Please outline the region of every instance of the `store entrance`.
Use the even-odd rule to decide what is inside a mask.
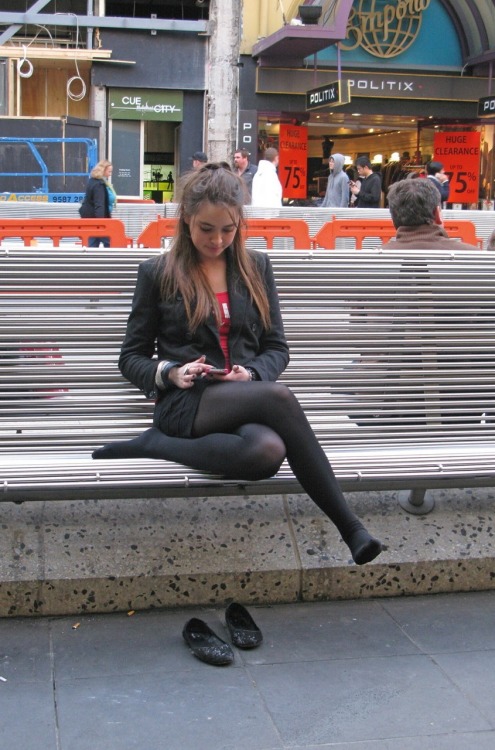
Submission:
[[[433,157],[434,127],[422,128],[420,119],[414,117],[361,114],[357,111],[353,113],[342,113],[332,112],[313,115],[308,125],[309,137],[308,189],[316,196],[322,196],[326,187],[326,177],[328,173],[328,153],[341,153],[345,158],[345,164],[350,170],[358,156],[367,156],[372,163],[374,169],[382,174],[384,186],[397,177],[400,169],[402,175],[412,170],[419,170]]]
[[[341,153],[345,158],[346,166],[351,166],[359,155],[368,155],[376,170],[380,171],[391,162],[400,162],[413,168],[424,165],[432,157],[435,128],[431,127],[424,127],[424,121],[419,118],[402,116],[365,114],[337,111],[333,111],[315,114],[311,113],[309,121],[303,123],[308,127],[308,166],[307,179],[308,199],[322,197],[325,193],[328,171],[328,162],[330,153]],[[261,151],[264,144],[277,146],[280,123],[280,113],[260,113],[259,120],[259,142]]]
[[[428,162],[436,155],[437,160],[445,164],[451,186],[450,199],[451,207],[468,208],[491,208],[494,194],[495,154],[495,126],[475,119],[412,116],[389,114],[376,114],[358,111],[359,103],[355,102],[355,112],[339,110],[305,113],[297,118],[307,127],[307,199],[317,206],[325,194],[329,172],[329,156],[338,153],[344,155],[346,172],[351,179],[357,179],[353,165],[359,156],[368,156],[374,170],[381,174],[384,206],[389,185],[414,173],[422,175]],[[442,154],[441,137],[462,137],[472,132],[480,133],[480,145],[479,164],[470,164],[461,156],[448,160],[448,145],[443,158],[437,154]],[[258,128],[259,158],[267,145],[278,147],[281,122],[286,122],[287,113],[265,112],[258,114]],[[466,190],[466,179],[477,182],[479,177],[479,189]]]
[[[151,120],[145,122],[144,143],[144,168],[143,197],[160,203],[173,201],[174,189],[177,176],[176,161],[176,132],[179,125],[175,122],[166,122]]]

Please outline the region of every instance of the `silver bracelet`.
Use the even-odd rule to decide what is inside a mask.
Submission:
[[[158,388],[162,390],[165,388],[165,385],[162,378],[162,371],[166,363],[166,361],[161,361],[163,362],[159,362],[157,368],[155,376],[155,383]]]
[[[258,381],[259,379],[257,372],[252,368],[250,367],[245,367],[245,370],[248,372],[250,381]]]
[[[155,376],[155,383],[159,389],[164,390],[168,387],[168,374],[172,368],[179,365],[180,363],[163,360],[158,364]]]

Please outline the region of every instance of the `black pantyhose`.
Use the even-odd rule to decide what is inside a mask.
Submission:
[[[189,466],[195,469],[221,475],[227,478],[253,481],[271,477],[277,472],[285,457],[285,446],[277,435],[262,425],[244,425],[232,433],[215,433],[192,439],[169,437],[155,427],[150,428],[134,439],[106,444],[93,452],[93,458],[149,458],[173,461]]]
[[[294,474],[309,496],[334,523],[348,546],[356,563],[363,564],[375,558],[382,550],[380,542],[372,537],[348,506],[330,465],[299,403],[291,391],[281,384],[269,382],[241,383],[224,382],[220,387],[207,388],[202,396],[194,424],[194,437],[190,439],[170,438],[154,428],[131,441],[110,444],[94,452],[94,458],[143,457],[169,459],[200,469],[239,479],[256,479],[273,476],[286,456]]]
[[[278,435],[285,445],[287,459],[295,476],[311,498],[337,527],[357,563],[362,564],[375,558],[381,551],[381,545],[379,541],[371,537],[362,524],[348,506],[330,465],[297,399],[289,389],[280,384],[269,382],[245,383],[241,389],[237,384],[225,383],[223,387],[207,389],[200,403],[194,425],[195,434],[199,436],[219,430],[230,431],[247,422],[253,422],[265,425]]]

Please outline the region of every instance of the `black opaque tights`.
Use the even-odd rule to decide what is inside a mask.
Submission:
[[[349,547],[356,563],[363,564],[375,558],[381,551],[381,543],[372,537],[348,506],[330,465],[297,399],[286,386],[272,382],[236,383],[226,382],[204,390],[194,423],[194,438],[170,438],[154,427],[131,441],[112,443],[94,451],[94,458],[144,457],[171,460],[205,471],[237,479],[254,480],[274,476],[286,456],[295,476],[308,495],[333,522]]]

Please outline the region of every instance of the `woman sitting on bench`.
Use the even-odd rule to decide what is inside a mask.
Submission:
[[[296,397],[285,385],[275,382],[290,361],[271,264],[268,254],[245,249],[242,234],[244,192],[242,180],[225,166],[210,163],[187,176],[183,187],[177,231],[169,252],[141,263],[119,364],[124,376],[156,401],[154,426],[133,440],[108,444],[92,453],[94,458],[149,458],[170,460],[231,479],[248,480],[266,479],[277,473],[285,457],[302,487],[339,530],[357,564],[369,563],[382,551],[381,543],[371,536],[347,504],[332,469]],[[158,361],[152,357],[157,349]]]

